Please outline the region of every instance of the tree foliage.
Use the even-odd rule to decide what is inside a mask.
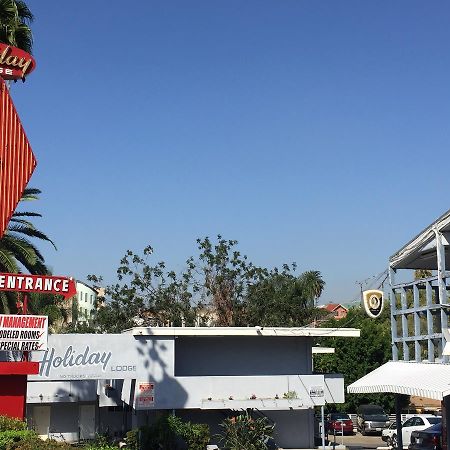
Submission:
[[[50,274],[50,269],[46,266],[44,256],[32,240],[33,239],[49,242],[56,248],[51,239],[45,234],[34,226],[30,219],[41,217],[39,213],[27,211],[14,212],[6,231],[0,241],[0,272],[16,273],[25,272],[32,274],[39,274],[43,275]],[[18,298],[16,293],[12,292],[0,292],[0,308],[1,312],[6,313],[14,312],[17,310],[16,305]],[[26,188],[21,198],[21,202],[37,200],[41,191],[38,189]]]
[[[95,320],[99,331],[118,332],[134,326],[168,325],[179,326],[183,325],[192,326],[198,322],[199,312],[206,310],[209,315],[209,324],[220,326],[246,326],[250,325],[285,326],[302,326],[308,324],[321,314],[315,306],[315,302],[325,285],[319,271],[309,271],[297,276],[295,272],[296,264],[284,264],[281,270],[277,268],[269,269],[256,265],[238,250],[237,241],[224,239],[219,235],[214,243],[209,237],[197,240],[197,256],[188,258],[180,273],[168,269],[164,261],[152,263],[153,247],[147,246],[141,255],[128,250],[117,268],[117,282],[106,287],[108,301],[104,307],[99,308]],[[96,284],[101,284],[101,277],[90,275],[88,279]]]
[[[253,418],[247,411],[234,417],[226,418],[220,425],[222,432],[217,436],[227,449],[234,450],[265,450],[268,448],[267,443],[272,436],[274,431],[274,425],[270,424],[267,417],[263,417]]]
[[[391,359],[391,330],[389,308],[387,306],[379,319],[371,319],[359,308],[350,308],[347,317],[338,321],[332,319],[323,323],[323,327],[353,327],[361,329],[361,337],[356,339],[338,337],[320,338],[317,343],[322,346],[335,347],[335,354],[314,354],[314,371],[320,373],[340,373],[344,375],[345,383],[345,392],[348,385],[372,371]],[[394,396],[390,394],[346,394],[346,403],[331,406],[339,411],[355,412],[358,405],[368,403],[374,403],[383,406],[387,412],[394,412]]]
[[[20,0],[0,0],[0,42],[20,48],[25,51],[30,53],[32,52],[33,40],[30,25],[35,18],[24,1]]]

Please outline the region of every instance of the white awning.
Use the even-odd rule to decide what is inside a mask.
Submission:
[[[418,396],[442,401],[444,396],[450,395],[450,364],[405,362],[398,361],[386,363],[353,383],[347,387],[347,393],[393,393]]]

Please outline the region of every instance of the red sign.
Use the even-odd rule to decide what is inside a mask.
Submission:
[[[33,153],[7,88],[4,81],[0,78],[0,238],[2,237],[10,219],[35,168],[36,164],[36,160]]]
[[[35,275],[4,273],[0,273],[0,291],[34,292],[55,294],[62,295],[66,299],[76,295],[76,284],[73,278],[53,276]]]
[[[4,79],[23,79],[36,68],[36,64],[34,58],[28,53],[16,47],[13,47],[3,43],[0,43],[0,76]]]

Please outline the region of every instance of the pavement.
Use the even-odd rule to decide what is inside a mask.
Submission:
[[[334,445],[339,446],[343,446],[351,450],[370,449],[376,449],[382,447],[386,448],[386,443],[382,441],[381,436],[377,435],[373,435],[363,436],[359,433],[352,435],[344,435],[346,436],[339,435],[333,436],[329,436],[329,446],[333,447]],[[318,446],[318,450],[320,450],[321,446]],[[337,447],[336,450],[340,450]]]

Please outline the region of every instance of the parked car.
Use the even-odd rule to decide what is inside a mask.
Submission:
[[[409,418],[403,422],[402,427],[402,440],[404,446],[409,445],[411,441],[411,436],[414,431],[424,430],[434,425],[441,423],[442,418],[437,416],[431,415],[422,414],[418,414]],[[388,445],[393,447],[397,447],[397,431],[395,427],[391,430],[390,426],[389,429],[383,432],[382,438],[385,440],[383,436],[384,434],[388,435],[386,441]]]
[[[345,413],[330,413],[327,417],[326,430],[328,434],[353,434],[353,423],[349,415]]]
[[[357,424],[358,432],[359,430],[363,436],[369,433],[377,433],[381,434],[383,429],[388,428],[390,424],[390,421],[388,416],[384,411],[381,406],[370,404],[366,405],[360,405],[357,410]]]
[[[393,434],[396,434],[397,430],[396,429],[396,422],[392,422],[390,426],[389,427],[382,430],[382,440],[386,442],[391,446],[391,443]]]
[[[411,434],[411,442],[408,447],[409,450],[442,450],[442,421],[426,429],[413,431]]]

